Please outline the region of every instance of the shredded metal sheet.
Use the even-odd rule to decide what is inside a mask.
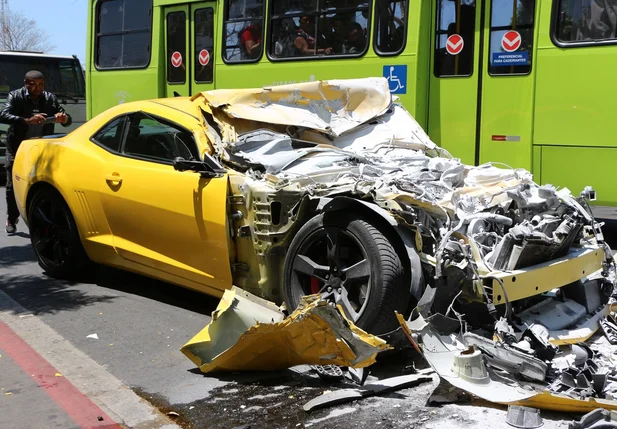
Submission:
[[[390,348],[384,341],[361,330],[344,317],[339,309],[314,295],[305,297],[299,307],[287,319],[275,305],[238,288],[234,287],[226,291],[213,315],[210,323],[181,348],[182,352],[205,373],[220,371],[280,370],[302,364],[335,365],[358,368],[371,365],[380,351]]]

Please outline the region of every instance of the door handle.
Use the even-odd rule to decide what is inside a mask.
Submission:
[[[105,178],[107,182],[120,183],[122,182],[122,178],[117,174],[110,174],[112,175],[107,175]]]

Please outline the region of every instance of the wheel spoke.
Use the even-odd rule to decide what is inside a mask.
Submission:
[[[313,277],[323,282],[326,282],[326,278],[329,271],[329,267],[318,264],[311,259],[307,256],[303,255],[297,255],[295,259],[293,267],[294,271]]]
[[[57,205],[52,202],[50,202],[50,208],[49,219],[55,224],[57,224],[57,220],[56,218],[58,211],[56,206]]]
[[[51,234],[41,238],[37,241],[35,243],[35,247],[39,253],[45,252],[48,249],[49,245],[53,243],[54,239],[54,235]]]
[[[342,269],[340,258],[340,229],[336,227],[326,227],[327,245],[327,257],[331,268],[335,268],[340,271],[341,267]]]
[[[351,302],[349,300],[348,293],[346,289],[342,287],[341,293],[338,293],[336,297],[336,304],[341,305],[347,316],[355,323],[359,319],[360,315],[355,309]]]
[[[370,278],[370,267],[369,263],[365,258],[363,260],[347,268],[342,271],[345,277],[345,282],[356,282]]]
[[[35,213],[37,214],[37,218],[38,216],[45,224],[50,225],[54,225],[54,223],[48,218],[40,207],[41,206],[37,206]]]
[[[54,240],[53,249],[54,262],[58,264],[58,265],[62,265],[64,263],[65,257],[64,247],[61,243],[59,239]]]

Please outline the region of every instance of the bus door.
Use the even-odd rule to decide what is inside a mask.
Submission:
[[[201,2],[164,8],[165,24],[166,77],[166,97],[172,97],[176,95],[187,96],[203,91],[214,89],[214,43],[216,3],[212,2]]]
[[[535,86],[532,71],[535,33],[534,24],[536,0],[436,0],[433,12],[433,42],[429,96],[429,122],[428,131],[433,140],[447,149],[454,156],[469,164],[479,164],[487,162],[502,162],[512,167],[532,170],[533,103]]]

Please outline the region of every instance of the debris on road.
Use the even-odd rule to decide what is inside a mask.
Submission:
[[[339,308],[315,295],[304,297],[296,310],[286,318],[280,308],[239,288],[235,287],[225,292],[208,325],[181,348],[182,352],[205,373],[216,371],[280,370],[303,364],[325,365],[329,364],[348,367],[365,367],[374,363],[377,353],[390,348],[385,341],[359,329],[345,317]]]
[[[542,426],[543,422],[540,416],[540,410],[528,407],[510,405],[508,408],[507,416],[506,420],[509,425],[517,428],[528,429],[534,429]]]
[[[567,429],[617,429],[617,413],[600,408],[597,409],[586,414],[578,421],[571,421]]]
[[[93,334],[91,334],[86,337],[86,338],[99,339],[98,335],[95,333]]]
[[[353,401],[363,398],[414,386],[426,382],[434,380],[430,375],[434,372],[431,370],[421,370],[416,374],[412,374],[389,378],[366,384],[360,387],[347,389],[341,389],[326,393],[306,403],[302,408],[306,411],[312,411],[316,409]]]

